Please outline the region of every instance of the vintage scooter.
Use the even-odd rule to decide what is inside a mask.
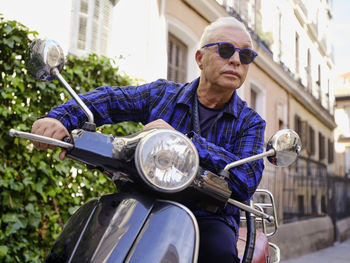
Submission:
[[[278,224],[272,194],[264,190],[258,190],[257,193],[267,194],[272,202],[268,203],[256,204],[252,201],[241,203],[231,198],[231,192],[225,179],[228,175],[228,170],[238,165],[265,157],[275,166],[287,166],[295,161],[301,149],[300,137],[293,130],[280,130],[268,142],[266,152],[228,164],[218,175],[204,170],[199,166],[199,159],[197,151],[191,140],[179,132],[167,129],[155,129],[142,131],[132,135],[116,137],[96,132],[94,117],[88,108],[59,73],[64,67],[64,57],[61,47],[53,40],[35,40],[31,45],[27,63],[29,72],[38,79],[48,81],[57,77],[88,117],[88,121],[82,129],[72,130],[70,139],[65,137],[63,141],[11,129],[10,135],[53,145],[66,149],[68,157],[86,164],[90,169],[99,169],[109,176],[123,191],[119,193],[106,195],[90,201],[78,209],[65,225],[62,232],[55,242],[45,262],[48,262],[197,262],[200,236],[196,219],[190,209],[177,201],[187,191],[191,191],[210,199],[219,206],[223,207],[227,204],[235,205],[246,212],[246,228],[241,227],[238,247],[242,262],[271,262],[271,257],[275,257],[275,262],[279,262],[279,250],[277,246],[268,243],[267,237],[276,231]],[[267,233],[266,222],[274,222],[274,229],[272,233]],[[256,231],[256,224],[259,220],[266,231]],[[273,213],[267,214],[264,209],[270,209]],[[273,256],[269,248],[274,248]]]

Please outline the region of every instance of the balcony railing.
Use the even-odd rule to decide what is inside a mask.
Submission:
[[[295,4],[299,5],[300,8],[303,12],[306,18],[308,17],[308,11],[302,0],[294,0]]]

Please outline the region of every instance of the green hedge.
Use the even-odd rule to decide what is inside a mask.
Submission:
[[[8,131],[13,128],[29,132],[32,124],[37,118],[44,115],[54,106],[62,103],[70,97],[57,81],[49,82],[39,82],[27,75],[23,58],[31,41],[37,36],[37,32],[29,31],[26,27],[15,21],[7,21],[0,14],[0,163],[0,262],[42,262],[54,240],[60,232],[64,224],[76,209],[91,198],[115,191],[113,183],[102,174],[96,171],[88,171],[84,165],[67,159],[62,163],[58,158],[59,150],[38,151],[34,149],[32,143],[24,139],[13,138],[8,135]],[[126,85],[131,83],[131,79],[120,75],[117,69],[112,66],[113,60],[91,54],[88,58],[79,58],[68,55],[66,67],[62,74],[67,81],[79,92],[84,92],[103,85]],[[131,133],[140,129],[141,125],[137,123],[123,123],[115,126],[107,126],[103,128],[104,132],[119,135]]]

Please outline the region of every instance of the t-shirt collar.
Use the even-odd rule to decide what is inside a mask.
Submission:
[[[187,105],[190,109],[191,110],[193,102],[193,99],[199,83],[200,78],[198,78],[187,84],[186,83],[180,94],[179,98],[178,103],[181,103]],[[223,112],[226,113],[233,115],[236,119],[238,116],[238,107],[237,103],[238,101],[237,94],[236,90],[231,98],[225,105]]]

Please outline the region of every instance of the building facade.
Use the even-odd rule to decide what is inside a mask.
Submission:
[[[336,104],[335,113],[335,119],[337,124],[337,128],[335,130],[335,143],[336,157],[338,161],[336,169],[338,175],[343,176],[350,178],[350,73],[346,73],[338,77],[336,82],[335,95]]]
[[[331,43],[326,38],[332,17],[332,0],[285,0],[281,1],[261,0],[78,0],[65,1],[49,0],[36,0],[36,6],[28,19],[28,14],[19,15],[9,7],[3,9],[6,18],[18,20],[38,31],[44,36],[60,41],[65,51],[77,55],[85,55],[92,52],[117,59],[117,65],[129,75],[147,81],[163,78],[181,82],[190,81],[199,76],[199,70],[195,61],[195,55],[202,32],[208,24],[223,16],[233,16],[245,23],[253,39],[254,48],[260,56],[251,64],[246,81],[237,93],[267,121],[265,142],[279,129],[290,128],[296,130],[301,137],[303,145],[302,155],[297,163],[289,168],[276,168],[266,163],[261,187],[271,190],[276,198],[280,218],[286,222],[302,216],[319,215],[326,212],[328,206],[327,185],[327,176],[337,173],[340,168],[335,164],[333,130],[337,127],[334,119],[333,64]],[[48,15],[44,23],[33,24],[31,20],[37,10]],[[18,0],[12,0],[13,10]]]

